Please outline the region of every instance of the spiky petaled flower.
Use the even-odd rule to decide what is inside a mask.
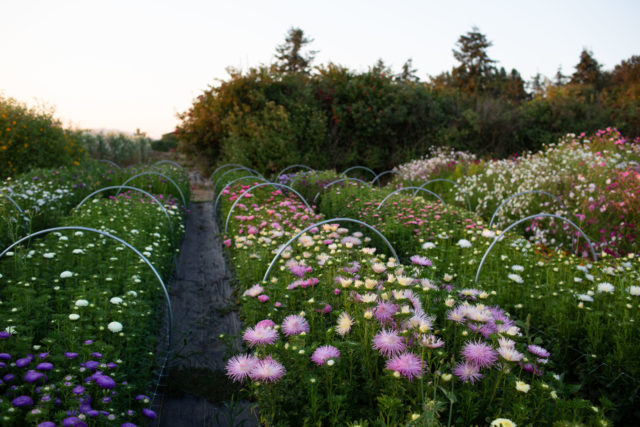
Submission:
[[[286,336],[296,335],[300,334],[304,332],[309,332],[310,329],[309,324],[305,318],[301,316],[297,315],[288,315],[283,321],[282,326],[282,330]]]
[[[507,361],[514,362],[518,362],[523,359],[524,355],[518,351],[514,348],[508,347],[500,347],[498,350],[499,355],[505,360]]]
[[[547,358],[551,355],[550,354],[547,350],[539,346],[535,345],[529,345],[528,347],[528,351],[532,354],[539,357],[543,358]]]
[[[412,381],[413,379],[421,376],[426,365],[424,361],[418,356],[412,353],[408,352],[393,357],[386,362],[386,369],[396,372]]]
[[[259,361],[259,359],[252,355],[236,355],[230,359],[227,363],[226,368],[226,375],[230,378],[235,382],[240,382],[246,378],[249,377],[250,373]]]
[[[259,346],[270,345],[274,343],[278,338],[278,334],[276,330],[270,327],[259,327],[257,326],[253,328],[247,328],[243,335],[243,340],[247,342],[250,347]]]
[[[429,259],[425,257],[417,255],[413,255],[410,259],[412,263],[421,266],[429,267],[433,265],[432,261]]]
[[[375,307],[374,312],[374,316],[383,324],[391,320],[392,320],[394,314],[398,311],[398,307],[394,304],[386,301],[382,301]]]
[[[479,368],[474,364],[467,361],[460,363],[454,368],[453,372],[461,381],[465,382],[469,382],[469,381],[473,384],[484,376],[479,372]]]
[[[330,345],[326,345],[317,348],[311,357],[311,360],[319,366],[323,365],[330,359],[334,360],[340,358],[340,351],[335,347]]]
[[[254,381],[261,381],[266,383],[271,382],[275,382],[282,378],[286,372],[285,366],[271,358],[271,356],[268,356],[264,359],[258,361],[249,374],[250,378]]]
[[[353,320],[349,314],[344,312],[339,315],[337,322],[337,326],[336,331],[339,335],[343,336],[350,332],[351,328],[353,325]]]
[[[463,347],[461,353],[466,360],[474,364],[480,368],[488,367],[494,364],[498,356],[497,352],[488,344],[480,340],[475,341],[468,341]]]
[[[406,350],[406,346],[403,338],[398,335],[396,331],[390,330],[382,330],[373,337],[373,349],[378,350],[383,356],[390,357],[396,355]]]

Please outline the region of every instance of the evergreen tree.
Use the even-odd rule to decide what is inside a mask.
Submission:
[[[317,51],[310,51],[303,55],[301,50],[307,45],[314,41],[305,37],[303,30],[298,28],[290,28],[284,42],[276,48],[277,70],[283,73],[309,73],[311,63],[316,55]]]
[[[418,82],[419,80],[418,76],[414,73],[418,70],[413,68],[412,59],[410,58],[403,64],[401,73],[396,76],[396,81],[413,82]]]
[[[495,61],[490,59],[486,51],[493,44],[487,40],[485,35],[479,32],[478,27],[473,27],[471,31],[464,35],[461,35],[457,43],[459,50],[453,50],[454,58],[461,64],[452,70],[452,77],[455,82],[456,86],[465,91],[471,93],[483,92],[486,88],[491,75],[494,70],[493,64]]]
[[[581,53],[579,63],[575,66],[576,70],[571,77],[570,83],[574,84],[591,85],[598,90],[603,88],[606,80],[605,75],[601,70],[601,66],[595,59],[592,53],[585,49]]]

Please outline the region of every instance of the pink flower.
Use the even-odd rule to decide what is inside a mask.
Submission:
[[[243,340],[249,343],[249,347],[259,346],[270,345],[274,343],[278,338],[278,334],[276,330],[270,327],[260,327],[256,326],[255,328],[249,328],[244,332],[243,336]]]
[[[407,377],[410,381],[421,376],[425,367],[424,361],[418,356],[412,353],[404,353],[389,359],[386,363],[386,369],[392,370],[399,373],[402,376]]]
[[[225,246],[230,247],[231,245],[231,239],[225,239],[223,242]]]
[[[254,367],[255,367],[259,360],[257,357],[250,355],[238,355],[233,357],[227,362],[226,369],[227,376],[231,378],[235,382],[240,382],[250,375],[250,373]]]
[[[260,321],[254,326],[257,328],[265,328],[267,327],[272,328],[275,326],[275,322],[269,319],[265,319]]]
[[[258,296],[258,300],[263,303],[267,302],[270,299],[268,295],[263,294]]]
[[[296,335],[300,334],[304,332],[309,332],[310,329],[309,324],[305,318],[301,316],[297,315],[288,315],[284,320],[282,324],[282,330],[286,336]]]
[[[253,381],[271,382],[275,382],[282,378],[286,372],[285,366],[271,358],[271,356],[267,356],[264,360],[259,360],[250,372],[249,375]]]
[[[396,331],[388,330],[382,330],[372,338],[373,348],[378,351],[383,355],[389,357],[400,353],[406,350],[406,346],[403,339],[398,335]]]
[[[464,382],[470,381],[472,384],[479,380],[483,375],[479,373],[479,368],[472,363],[466,361],[457,365],[453,372],[458,378]]]
[[[465,344],[461,352],[465,359],[470,362],[481,368],[488,367],[494,364],[498,356],[497,352],[488,344],[479,340],[477,341],[470,341]]]
[[[310,359],[319,366],[325,364],[327,360],[332,359],[338,359],[340,356],[340,351],[336,347],[330,345],[322,346],[316,349]]]

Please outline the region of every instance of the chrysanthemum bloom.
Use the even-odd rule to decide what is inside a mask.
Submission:
[[[501,347],[497,350],[499,354],[504,360],[512,362],[517,362],[521,360],[524,356],[524,355],[513,348],[507,347]]]
[[[337,322],[337,326],[336,331],[339,335],[344,336],[350,331],[353,324],[353,320],[349,314],[344,312],[339,315]]]
[[[602,293],[604,292],[609,293],[613,293],[615,289],[615,288],[612,284],[607,282],[604,282],[597,285],[597,292]]]
[[[282,326],[282,330],[286,336],[296,335],[305,332],[309,332],[310,329],[309,324],[305,318],[301,316],[297,315],[288,315],[283,321]]]
[[[490,427],[517,427],[517,425],[512,421],[508,419],[504,418],[497,418],[491,422]]]
[[[543,358],[547,358],[551,355],[550,354],[547,350],[539,346],[535,345],[529,345],[528,347],[528,351],[532,354],[539,357]]]
[[[454,368],[453,372],[461,381],[466,382],[470,381],[473,384],[484,376],[480,373],[478,367],[472,363],[466,361],[461,363],[460,363]]]
[[[255,367],[259,360],[258,358],[252,355],[236,355],[227,361],[226,370],[227,376],[235,382],[240,382],[249,376],[251,370]]]
[[[640,296],[640,286],[631,286],[626,290],[633,296]]]
[[[406,350],[406,346],[402,337],[399,336],[396,331],[390,330],[382,330],[373,337],[373,349],[378,350],[383,356],[390,357],[396,355]]]
[[[477,341],[471,341],[466,343],[462,349],[461,353],[466,360],[474,364],[480,368],[488,367],[494,364],[497,359],[497,352],[488,344],[479,340]]]
[[[374,316],[383,324],[392,319],[394,314],[398,311],[398,307],[394,304],[386,301],[381,301],[374,309]]]
[[[275,382],[282,378],[286,372],[285,367],[281,364],[268,356],[267,358],[258,361],[249,374],[250,378],[254,381],[261,381],[266,383],[271,382]]]
[[[427,347],[433,349],[440,348],[444,346],[444,341],[438,337],[434,335],[426,335],[428,336],[423,336],[420,343],[422,346]]]
[[[387,360],[385,368],[396,372],[412,381],[413,379],[421,376],[425,367],[424,361],[418,356],[412,353],[404,353]]]
[[[278,338],[278,334],[276,330],[272,328],[268,327],[257,327],[252,328],[247,328],[243,335],[243,340],[249,343],[250,348],[251,347],[263,345],[270,345],[274,343]]]
[[[107,327],[111,332],[116,333],[121,332],[123,328],[123,325],[119,322],[115,321],[108,323]]]
[[[111,389],[115,388],[116,384],[115,382],[110,376],[106,375],[98,375],[94,378],[98,386],[104,389]]]
[[[340,358],[340,351],[335,347],[330,345],[326,345],[317,348],[311,356],[311,360],[319,366],[325,364],[328,360],[332,359],[334,360]]]
[[[424,266],[429,267],[433,265],[432,261],[428,258],[416,255],[415,255],[410,258],[410,259],[412,263],[420,266]]]
[[[380,263],[375,263],[373,264],[372,265],[372,270],[376,273],[382,273],[386,270],[386,266],[384,264]]]

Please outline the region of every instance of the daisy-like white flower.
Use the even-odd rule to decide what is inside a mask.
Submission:
[[[247,342],[250,347],[270,345],[274,343],[278,338],[278,334],[276,330],[270,327],[259,327],[257,326],[253,328],[247,328],[243,335],[243,340]]]
[[[271,382],[276,382],[284,376],[286,371],[285,367],[280,363],[269,356],[262,360],[259,360],[251,370],[249,374],[250,378],[254,381],[261,381],[266,383]]]
[[[468,341],[463,347],[461,353],[466,360],[474,364],[480,368],[488,367],[494,364],[497,359],[497,352],[488,344],[480,340],[475,341]]]
[[[466,361],[461,363],[460,363],[454,368],[453,372],[461,381],[465,382],[469,382],[469,381],[473,384],[484,376],[480,373],[478,367],[472,363]]]
[[[604,292],[609,293],[613,293],[615,289],[615,288],[612,284],[607,282],[602,282],[604,283],[599,283],[597,286],[597,292],[602,293]]]
[[[327,361],[332,360],[338,359],[340,356],[340,351],[335,347],[330,345],[326,345],[317,348],[311,356],[311,360],[319,366],[324,365]]]
[[[431,334],[432,335],[423,336],[421,339],[420,344],[423,346],[433,349],[439,348],[443,346],[445,344],[443,340],[436,336]]]
[[[406,350],[406,346],[403,338],[399,336],[397,332],[393,330],[382,330],[373,337],[373,349],[378,350],[383,355],[389,357],[400,353]]]
[[[524,271],[524,267],[520,265],[515,265],[511,266],[511,269],[516,272],[520,272]]]
[[[576,297],[581,301],[588,302],[592,302],[594,301],[593,297],[590,296],[586,294],[577,294]]]
[[[508,419],[504,418],[497,418],[491,422],[490,427],[517,427],[517,425],[512,421]]]
[[[410,381],[421,376],[426,364],[419,356],[409,352],[410,353],[404,353],[387,360],[385,368],[397,372],[402,376],[408,378]]]
[[[310,329],[309,324],[305,318],[301,316],[297,315],[288,315],[283,321],[282,326],[282,330],[286,336],[296,335],[300,334],[304,332],[309,332]]]
[[[460,239],[459,241],[458,239],[457,245],[461,248],[469,248],[473,245],[472,244],[469,240],[465,239]]]
[[[489,238],[493,238],[497,235],[496,234],[495,232],[488,229],[483,229],[482,233],[482,237]]]
[[[507,277],[511,280],[517,283],[523,283],[523,280],[521,276],[519,275],[514,273],[510,273]]]
[[[339,335],[344,336],[350,331],[353,324],[353,320],[349,314],[344,312],[339,315],[337,322],[337,326],[336,331]]]
[[[113,297],[110,299],[110,303],[115,305],[119,305],[123,302],[122,298],[118,297]]]
[[[631,296],[640,296],[640,286],[630,286],[627,290]]]
[[[228,360],[226,366],[226,370],[227,376],[235,382],[240,382],[249,376],[249,375],[252,370],[257,364],[259,360],[258,358],[252,355],[237,355]]]
[[[74,313],[73,313],[69,315],[68,318],[73,321],[77,320],[81,317],[78,314]]]

